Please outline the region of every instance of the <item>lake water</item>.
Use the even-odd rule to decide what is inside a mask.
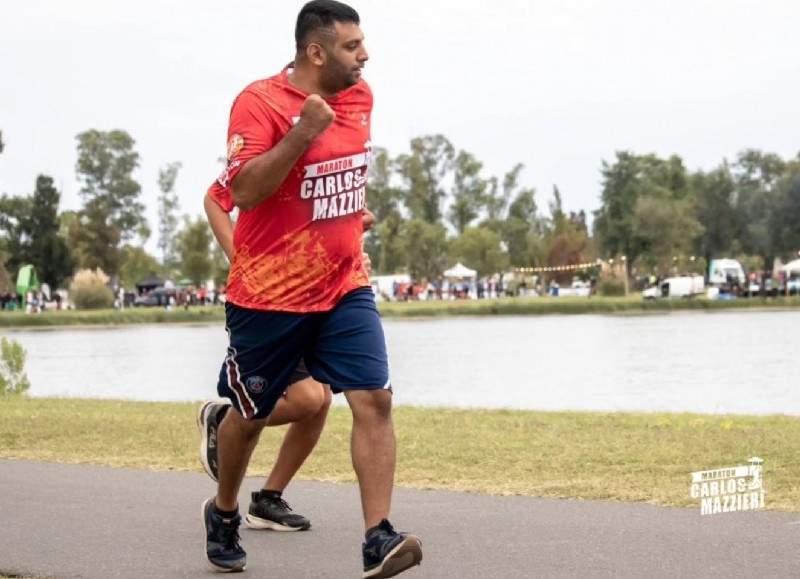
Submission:
[[[638,411],[800,415],[800,390],[796,386],[800,332],[800,312],[754,312],[682,313],[634,316],[557,316],[453,318],[409,321],[392,319],[385,321],[396,404],[421,406],[553,410]],[[156,325],[115,328],[18,331],[3,330],[3,335],[16,339],[28,350],[27,371],[32,384],[30,395],[169,401],[196,401],[216,395],[216,379],[228,340],[222,325],[186,326]]]

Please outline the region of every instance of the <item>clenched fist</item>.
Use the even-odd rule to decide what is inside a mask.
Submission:
[[[301,129],[307,132],[308,136],[314,138],[320,135],[332,123],[336,116],[334,112],[325,100],[320,95],[312,94],[307,97],[300,112],[300,117],[296,126]]]

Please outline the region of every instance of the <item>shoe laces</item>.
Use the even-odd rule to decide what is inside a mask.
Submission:
[[[393,536],[397,534],[392,525],[387,519],[382,519],[377,527],[370,536],[377,534],[381,534],[389,536]]]
[[[291,507],[288,504],[283,498],[274,496],[266,497],[266,500],[274,505],[279,508],[288,511],[292,511]]]
[[[219,531],[218,535],[226,550],[236,551],[240,549],[239,543],[241,538],[238,531],[239,525],[234,523],[223,524],[218,527]]]
[[[380,525],[387,533],[392,534],[396,534],[396,533],[392,525],[387,519],[383,519],[380,524]]]

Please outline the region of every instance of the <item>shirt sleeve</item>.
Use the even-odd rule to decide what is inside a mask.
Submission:
[[[221,174],[208,190],[209,196],[221,207],[228,212],[232,211],[234,206],[230,187],[233,180],[245,163],[270,149],[275,145],[278,135],[268,105],[256,93],[246,90],[239,95],[234,102],[231,110],[228,130],[227,163]]]
[[[215,180],[208,189],[207,193],[211,199],[227,213],[231,213],[234,209],[234,205],[229,187],[222,187],[219,182],[219,180]]]

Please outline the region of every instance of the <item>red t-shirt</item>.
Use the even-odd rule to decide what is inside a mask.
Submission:
[[[274,195],[250,211],[240,211],[233,236],[235,255],[229,274],[226,299],[239,306],[260,310],[300,312],[316,312],[331,310],[345,294],[358,287],[369,287],[370,281],[362,262],[362,212],[365,206],[365,183],[371,153],[370,130],[372,93],[365,81],[359,83],[326,100],[336,114],[335,120],[307,149]],[[226,211],[234,209],[229,185],[244,164],[275,146],[297,121],[307,95],[291,85],[287,78],[288,69],[275,76],[252,83],[239,94],[232,107],[228,132],[228,165],[207,193]]]

